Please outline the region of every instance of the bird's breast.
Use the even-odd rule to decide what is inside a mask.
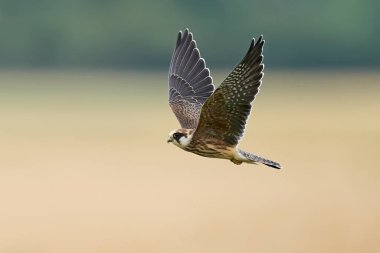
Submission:
[[[231,147],[219,141],[208,140],[206,141],[198,141],[195,143],[191,143],[185,150],[196,154],[202,156],[206,157],[221,158],[229,159],[233,157],[234,152],[234,148]]]

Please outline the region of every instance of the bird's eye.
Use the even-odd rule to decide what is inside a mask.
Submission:
[[[173,138],[179,142],[179,140],[183,135],[184,137],[184,134],[176,132],[176,133],[173,134]]]

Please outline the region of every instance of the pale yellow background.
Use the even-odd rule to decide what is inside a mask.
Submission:
[[[262,89],[256,101],[241,147],[281,163],[285,169],[278,171],[265,166],[243,165],[237,166],[226,160],[208,159],[190,154],[166,143],[167,134],[179,125],[167,105],[166,89],[167,85],[166,73],[96,72],[13,71],[0,73],[0,253],[76,253],[143,252],[156,253],[184,252],[211,253],[280,252],[284,253],[309,252],[380,252],[380,170],[379,166],[380,136],[380,74],[373,72],[266,72]],[[219,83],[227,73],[214,73],[215,83]]]

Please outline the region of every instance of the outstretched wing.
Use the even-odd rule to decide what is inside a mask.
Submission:
[[[198,49],[191,33],[186,29],[183,34],[179,32],[175,49],[173,53],[169,70],[169,105],[179,121],[182,128],[194,129],[198,124],[200,113],[202,106],[210,95],[214,92],[214,87],[209,69],[206,66],[204,59],[200,57],[200,53]]]
[[[262,54],[264,42],[261,35],[257,42],[253,39],[249,49],[244,58],[215,91],[213,95],[207,100],[202,109],[198,126],[193,136],[193,140],[208,138],[214,138],[222,141],[232,146],[236,146],[244,132],[246,121],[250,113],[251,108],[251,104],[259,90],[263,73],[264,64],[262,64],[263,58]]]

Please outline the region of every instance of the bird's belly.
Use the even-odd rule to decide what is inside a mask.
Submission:
[[[196,154],[201,156],[213,158],[231,159],[233,157],[234,151],[233,153],[233,148],[223,145],[217,145],[206,143],[202,145],[197,145],[186,150],[188,151]]]

